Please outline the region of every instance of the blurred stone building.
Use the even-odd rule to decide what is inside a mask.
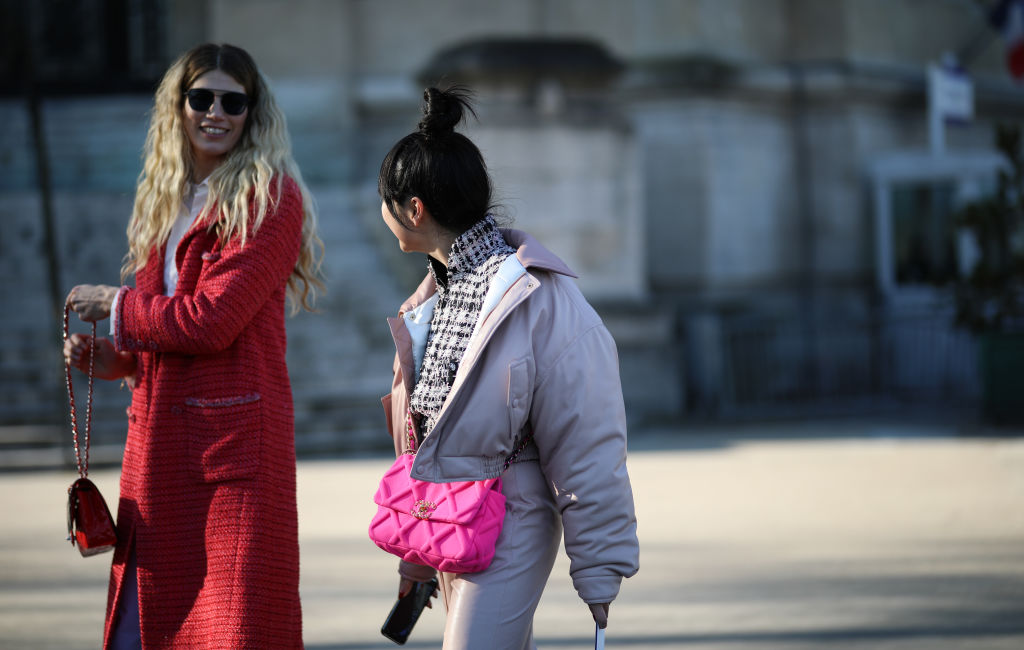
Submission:
[[[1024,115],[1024,90],[1005,73],[999,36],[986,22],[986,2],[956,0],[442,0],[87,0],[23,3],[5,0],[0,89],[0,231],[4,349],[0,351],[0,424],[12,425],[3,444],[47,444],[66,429],[54,305],[77,282],[116,283],[153,88],[170,60],[199,41],[229,42],[249,49],[269,79],[287,116],[297,159],[319,203],[329,285],[319,313],[290,320],[290,356],[301,450],[374,448],[382,440],[378,397],[389,388],[392,345],[383,320],[417,284],[424,260],[400,254],[380,220],[375,175],[391,143],[415,127],[423,86],[441,81],[468,82],[479,94],[479,119],[466,127],[489,161],[503,213],[565,258],[618,340],[630,419],[640,425],[690,418],[781,415],[902,408],[972,408],[978,392],[971,338],[953,328],[945,283],[963,263],[951,212],[990,184],[999,161],[992,152],[992,125]],[[927,69],[950,55],[958,58],[974,86],[973,119],[945,129],[941,153],[929,140]],[[116,445],[127,392],[108,384],[97,395],[98,439]]]

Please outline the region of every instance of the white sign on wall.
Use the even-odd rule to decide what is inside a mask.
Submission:
[[[932,152],[943,152],[945,143],[945,135],[944,131],[946,124],[965,124],[974,118],[974,98],[973,85],[967,73],[954,64],[947,62],[941,65],[931,64],[928,69],[928,104],[930,141]]]

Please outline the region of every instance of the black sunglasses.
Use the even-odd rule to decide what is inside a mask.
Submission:
[[[248,96],[243,93],[235,92],[217,91],[200,88],[195,88],[185,92],[189,105],[194,111],[205,112],[209,110],[213,104],[216,96],[221,96],[221,105],[225,113],[232,115],[240,115],[246,111],[249,101]]]

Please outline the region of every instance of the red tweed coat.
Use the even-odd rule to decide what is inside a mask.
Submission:
[[[124,290],[118,303],[115,347],[136,353],[138,364],[122,470],[118,516],[119,541],[114,555],[108,599],[104,647],[109,647],[112,621],[122,590],[124,568],[132,542],[136,550],[142,636],[144,648],[302,648],[295,472],[293,403],[285,358],[284,306],[286,285],[299,253],[303,215],[301,194],[293,180],[285,178],[276,209],[270,209],[261,226],[242,248],[236,238],[223,247],[201,222],[187,231],[176,251],[180,278],[174,296],[163,296],[163,251],[155,251],[136,278],[136,288]]]

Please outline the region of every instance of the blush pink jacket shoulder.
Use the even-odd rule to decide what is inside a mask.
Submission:
[[[421,443],[412,471],[415,478],[435,482],[479,479],[497,476],[519,433],[532,425],[542,469],[562,517],[565,549],[570,559],[570,573],[578,594],[587,603],[611,602],[617,596],[621,579],[637,573],[639,552],[633,497],[626,465],[626,422],[615,343],[596,312],[585,300],[566,265],[529,235],[515,230],[503,230],[506,241],[517,249],[492,282],[485,306],[433,431]],[[413,313],[432,302],[437,287],[429,273],[416,292],[402,305],[399,317],[388,319],[397,348],[393,389],[383,400],[397,454],[406,448],[405,416],[424,337],[418,343]],[[429,325],[429,317],[419,319]]]

